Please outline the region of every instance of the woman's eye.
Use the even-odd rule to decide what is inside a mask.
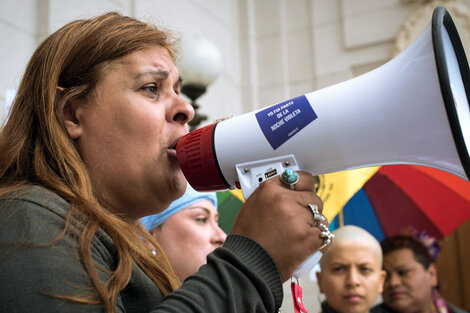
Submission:
[[[197,217],[195,220],[200,223],[204,223],[203,224],[207,223],[208,218],[206,217]]]
[[[401,276],[405,276],[411,271],[407,270],[401,270],[397,272],[399,273],[398,274]]]
[[[158,88],[157,87],[155,84],[148,84],[141,88],[144,90],[154,94],[156,93]]]

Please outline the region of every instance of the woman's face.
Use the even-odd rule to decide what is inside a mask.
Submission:
[[[73,114],[67,114],[64,123],[71,138],[75,141],[79,151],[91,175],[94,185],[101,199],[117,212],[122,213],[132,218],[137,218],[162,211],[174,200],[185,192],[186,183],[176,158],[175,145],[180,137],[188,132],[187,122],[193,117],[194,112],[190,104],[180,97],[180,79],[179,74],[168,51],[160,45],[138,51],[111,62],[107,70],[100,79],[94,92],[82,103],[74,104]]]
[[[203,200],[192,204],[184,209],[172,215],[160,226],[150,232],[159,243],[166,254],[175,271],[176,275],[182,280],[195,273],[202,265],[206,263],[206,256],[218,247],[222,245],[225,240],[226,235],[218,224],[218,212],[210,200]]]
[[[385,274],[381,269],[378,252],[366,244],[362,244],[355,241],[344,241],[337,244],[327,252],[326,258],[322,264],[321,272],[317,274],[320,291],[325,294],[327,302],[334,310],[340,313],[364,313],[368,312],[375,302],[378,295],[382,290]]]
[[[422,264],[415,260],[412,250],[405,248],[388,253],[384,257],[384,269],[387,274],[384,286],[383,299],[386,304],[398,312],[432,312],[433,308],[432,291],[437,284],[437,275],[435,267],[433,264],[426,270]]]

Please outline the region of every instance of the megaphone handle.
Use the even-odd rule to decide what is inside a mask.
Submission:
[[[270,179],[278,176],[287,168],[295,170],[299,170],[298,164],[293,154],[268,159],[258,160],[236,165],[237,174],[243,194],[245,199],[247,199],[263,180]],[[319,261],[322,256],[322,251],[317,251],[306,259],[293,274],[294,277],[299,278],[310,272]],[[270,176],[271,172],[275,175]]]
[[[308,273],[313,269],[316,264],[318,264],[322,256],[322,252],[318,250],[307,258],[301,265],[297,268],[292,276],[298,279]]]
[[[313,268],[319,261],[322,256],[322,251],[317,251],[307,258],[299,267],[294,273],[291,278],[291,291],[293,299],[294,309],[294,313],[308,313],[304,306],[302,294],[302,289],[299,282],[300,282],[299,278],[310,272]]]

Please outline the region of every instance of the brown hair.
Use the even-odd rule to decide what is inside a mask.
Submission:
[[[389,237],[385,238],[381,243],[381,245],[384,257],[388,254],[397,250],[404,249],[410,249],[412,252],[415,260],[419,263],[427,270],[433,262],[433,260],[426,246],[417,239],[411,236],[405,235],[396,235]]]
[[[134,262],[144,270],[164,295],[179,287],[179,282],[161,248],[142,226],[126,221],[107,210],[94,193],[87,169],[63,125],[59,102],[86,97],[93,91],[100,77],[104,75],[109,62],[138,50],[157,45],[164,47],[175,57],[175,42],[169,33],[135,19],[115,13],[109,13],[91,19],[74,21],[66,25],[47,38],[35,51],[26,69],[9,117],[0,134],[0,195],[26,186],[36,184],[52,190],[71,203],[64,230],[56,241],[64,235],[72,220],[76,220],[82,230],[79,239],[80,255],[97,292],[92,296],[80,295],[67,296],[57,295],[62,298],[78,302],[94,304],[104,304],[107,312],[114,312],[117,295],[129,283]],[[105,283],[100,281],[91,257],[90,247],[93,238],[99,228],[103,229],[112,239],[117,250],[119,260],[116,269]],[[156,257],[142,244],[141,236],[150,241],[158,250]]]

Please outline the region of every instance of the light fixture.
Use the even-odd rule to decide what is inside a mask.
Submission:
[[[185,37],[182,42],[181,51],[181,57],[178,62],[178,68],[183,81],[181,92],[191,99],[191,104],[195,111],[195,115],[192,121],[189,123],[191,130],[195,129],[202,122],[207,119],[207,116],[197,112],[200,106],[196,103],[196,99],[206,92],[208,86],[216,80],[220,73],[222,65],[222,59],[218,48],[211,42],[204,38],[195,36],[193,37]]]

